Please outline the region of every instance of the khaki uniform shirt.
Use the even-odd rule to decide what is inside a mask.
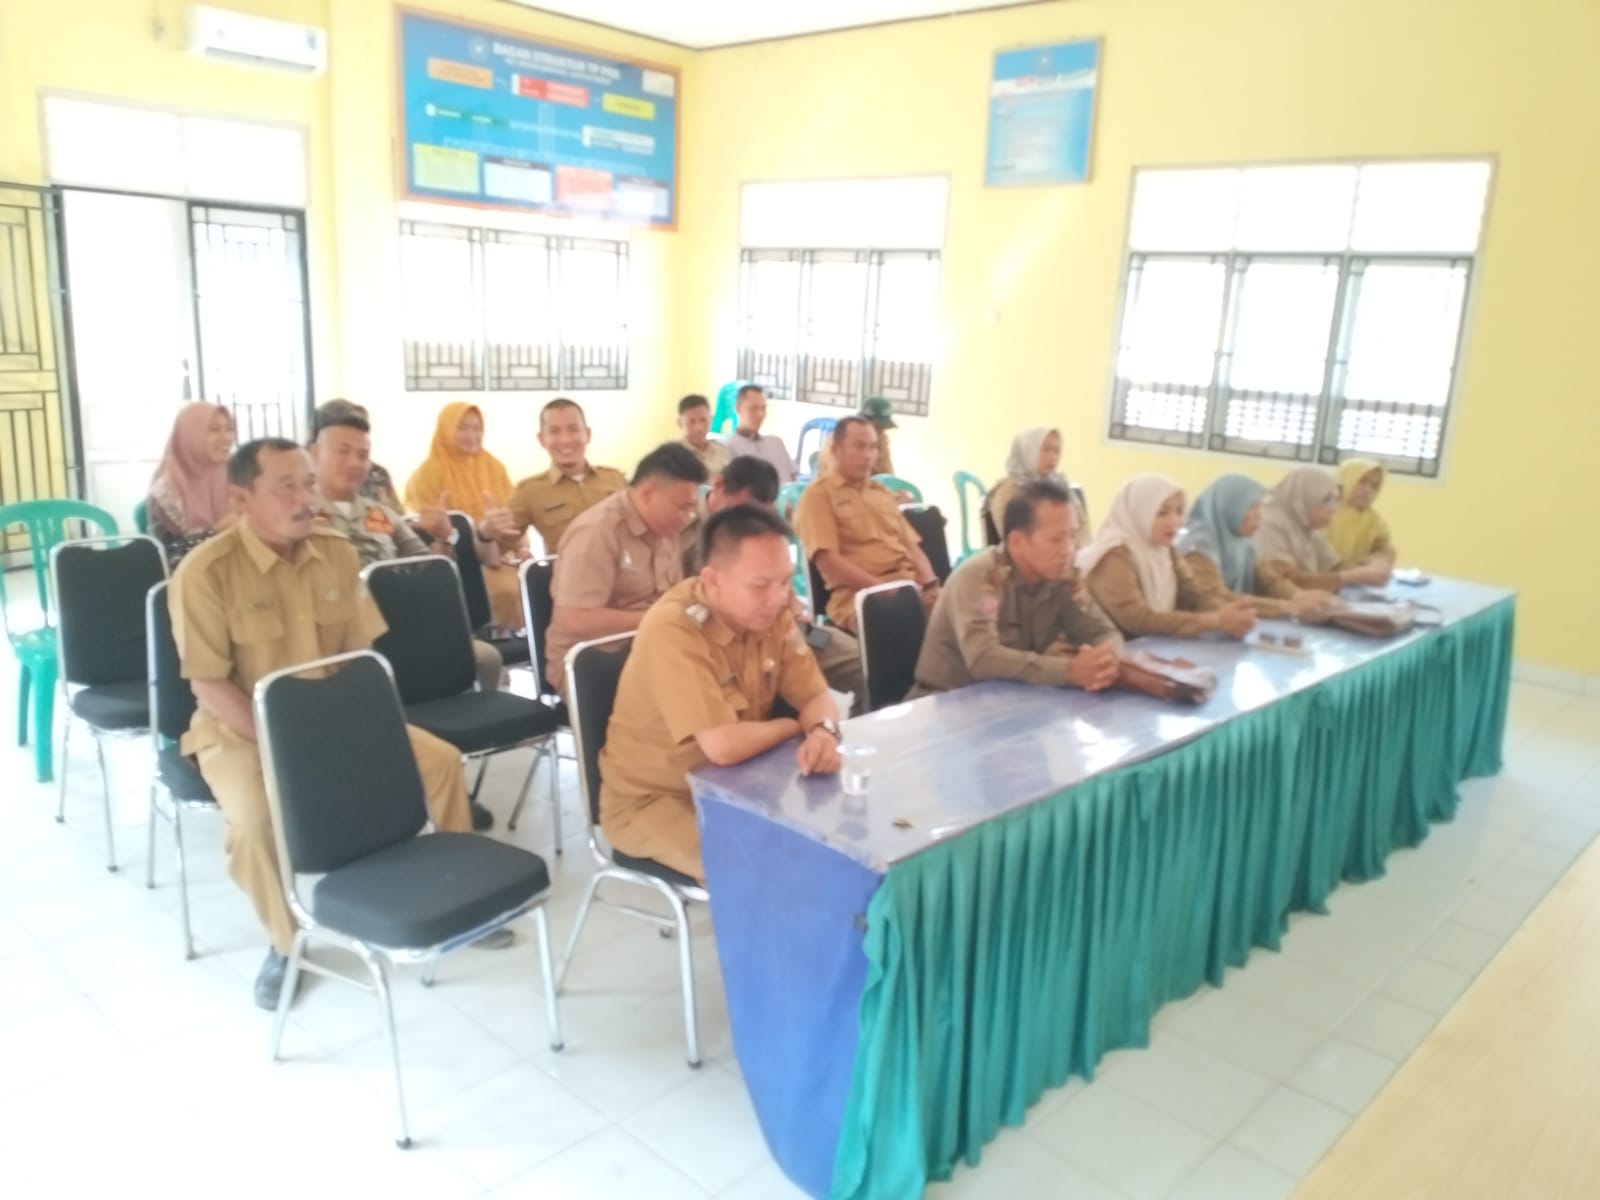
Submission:
[[[681,443],[691,450],[708,471],[708,481],[715,478],[732,459],[733,455],[725,443],[715,438],[708,438],[704,448],[697,448],[684,438]]]
[[[878,456],[873,473],[895,475],[895,471],[889,444],[889,435],[887,431],[879,430]],[[816,469],[815,473],[818,477],[830,473],[833,467],[833,445],[831,437],[825,437],[817,454]]]
[[[552,686],[564,690],[565,656],[580,639],[565,626],[563,609],[610,608],[643,612],[683,577],[679,539],[652,534],[635,508],[629,491],[625,489],[604,499],[572,523],[556,561],[552,584],[554,614],[548,632],[546,674]]]
[[[602,822],[622,819],[662,794],[690,798],[687,773],[708,763],[694,736],[701,731],[740,721],[768,720],[779,696],[798,712],[828,686],[794,619],[785,610],[770,629],[757,633],[736,633],[711,614],[697,579],[680,581],[651,609],[639,629],[620,679],[606,741],[600,755]]]
[[[823,551],[834,551],[881,582],[917,578],[911,550],[920,545],[920,538],[901,513],[896,499],[887,488],[871,479],[860,485],[851,484],[835,473],[820,477],[803,492],[796,509],[794,527],[807,555],[814,559]],[[832,586],[827,613],[832,622],[849,631],[855,631],[854,588]]]
[[[520,539],[530,525],[538,531],[548,554],[558,554],[564,534],[575,518],[609,496],[627,488],[627,478],[615,468],[590,466],[581,483],[553,465],[546,473],[525,479],[518,483],[507,504],[513,515],[519,531],[513,544]]]
[[[999,546],[977,553],[954,569],[932,612],[915,673],[920,691],[946,691],[991,679],[1007,679],[1033,684],[1065,686],[1071,649],[1119,640],[1113,627],[1090,599],[1078,597],[1073,579],[1026,583]]]
[[[1259,615],[1269,618],[1287,616],[1291,607],[1283,601],[1255,596],[1242,596],[1231,591],[1227,586],[1216,563],[1205,554],[1191,553],[1181,557],[1182,564],[1189,572],[1194,588],[1208,599],[1209,607],[1216,608],[1240,599],[1249,600]]]
[[[1199,589],[1180,556],[1170,549],[1177,581],[1176,603],[1173,610],[1159,611],[1149,607],[1130,551],[1121,546],[1106,552],[1087,577],[1088,586],[1096,601],[1127,637],[1155,635],[1190,637],[1206,632],[1203,614],[1221,606],[1220,599]]]
[[[353,501],[346,503],[319,497],[319,508],[315,519],[319,526],[338,532],[350,540],[357,550],[363,568],[375,562],[429,554],[429,547],[404,519],[381,503],[362,494],[357,494]]]
[[[232,682],[249,696],[257,682],[270,673],[327,656],[366,648],[388,628],[359,579],[359,559],[355,546],[332,530],[314,529],[310,537],[295,548],[292,560],[281,559],[242,519],[188,554],[173,578],[168,599],[184,679]],[[192,755],[209,743],[221,721],[201,703],[181,748]]]

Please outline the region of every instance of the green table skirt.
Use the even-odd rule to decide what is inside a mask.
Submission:
[[[950,1174],[958,1158],[972,1164],[1003,1125],[1020,1125],[1041,1094],[1075,1074],[1091,1078],[1102,1055],[1117,1048],[1147,1046],[1151,1019],[1160,1008],[1244,963],[1254,947],[1278,948],[1291,911],[1320,911],[1338,883],[1379,878],[1390,851],[1422,842],[1431,822],[1451,820],[1459,803],[1458,782],[1499,770],[1510,678],[1514,607],[1511,599],[1242,717],[1154,759],[1098,776],[1036,805],[997,818],[892,867],[870,904],[864,948],[868,962],[854,1072],[835,1164],[834,1197],[904,1200]]]

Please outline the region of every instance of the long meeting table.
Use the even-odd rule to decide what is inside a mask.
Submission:
[[[737,767],[700,769],[691,778],[736,1055],[769,1148],[786,1174],[812,1197],[902,1200],[978,1156],[1003,1125],[1018,1125],[1045,1090],[1092,1072],[1109,1050],[1147,1045],[1151,1018],[1165,1004],[1223,979],[1257,948],[1277,950],[1291,911],[1319,911],[1339,883],[1381,877],[1387,856],[1455,815],[1459,781],[1499,770],[1511,668],[1515,597],[1502,589],[1440,579],[1407,593],[1439,622],[1384,641],[1328,628],[1262,624],[1304,640],[1298,654],[1217,640],[1141,639],[1139,646],[1214,668],[1220,686],[1202,706],[1184,708],[1125,691],[1096,694],[992,681],[847,721],[844,739],[877,748],[867,797],[846,797],[836,776],[800,778],[791,743]]]

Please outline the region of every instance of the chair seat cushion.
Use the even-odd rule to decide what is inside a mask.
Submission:
[[[162,747],[158,752],[157,771],[159,780],[175,800],[196,803],[215,803],[215,798],[192,759],[183,754],[176,742]]]
[[[27,664],[49,662],[53,663],[57,657],[57,647],[56,630],[53,626],[46,626],[12,635],[11,640],[14,651],[20,660]]]
[[[501,627],[489,626],[475,632],[474,636],[492,645],[500,654],[505,665],[510,668],[531,662],[531,657],[527,637],[523,634],[513,632],[509,634]]]
[[[549,888],[550,880],[545,860],[531,852],[471,833],[437,833],[409,839],[325,875],[313,889],[311,907],[315,919],[357,938],[388,948],[421,948],[441,944],[517,908]]]
[[[405,715],[408,722],[448,742],[463,753],[476,753],[511,746],[529,739],[553,733],[561,725],[555,714],[547,705],[506,692],[470,692],[405,706]]]
[[[698,889],[702,887],[698,880],[652,859],[635,857],[613,849],[612,857],[617,866],[651,876],[677,887]]]
[[[147,728],[149,724],[148,685],[144,679],[88,686],[70,694],[70,705],[74,714],[93,727],[104,730],[126,730]]]

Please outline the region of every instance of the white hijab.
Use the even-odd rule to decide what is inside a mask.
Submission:
[[[1258,562],[1287,562],[1304,571],[1329,573],[1338,566],[1338,556],[1322,531],[1310,528],[1311,513],[1318,507],[1337,499],[1341,487],[1333,473],[1319,467],[1305,466],[1291,471],[1271,489],[1262,511],[1262,521],[1253,538]]]
[[[1172,547],[1156,543],[1152,538],[1152,528],[1158,512],[1169,499],[1183,490],[1177,482],[1165,476],[1148,474],[1133,477],[1118,491],[1106,520],[1092,542],[1079,551],[1075,561],[1079,570],[1087,576],[1110,550],[1125,547],[1132,557],[1147,607],[1155,611],[1170,611],[1176,608],[1178,584]]]

